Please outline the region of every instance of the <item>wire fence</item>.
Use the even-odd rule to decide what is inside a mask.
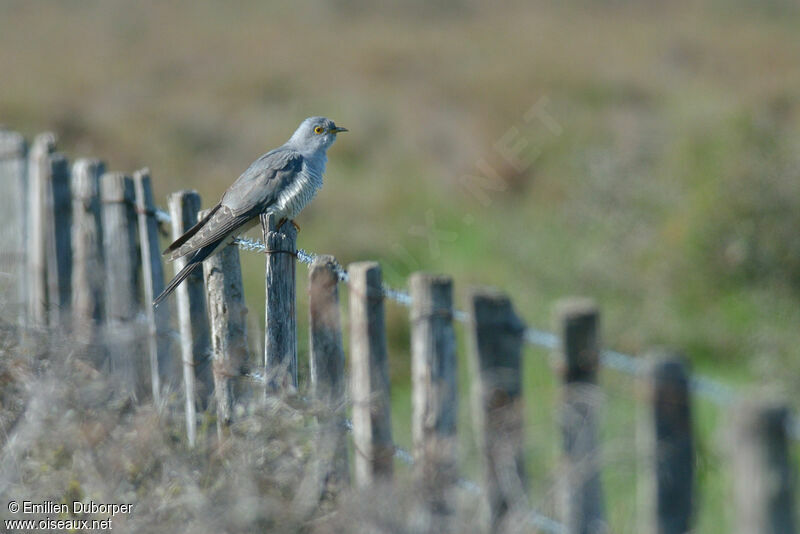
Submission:
[[[737,400],[738,396],[733,388],[714,379],[699,375],[691,375],[689,385],[692,392],[720,407],[728,406]],[[635,377],[644,373],[646,366],[645,361],[634,356],[610,349],[602,349],[600,355],[600,363],[603,367]],[[560,343],[559,337],[554,333],[536,328],[528,327],[523,334],[527,344],[553,351],[558,350]],[[526,519],[528,523],[539,531],[548,534],[563,534],[567,532],[566,526],[557,520],[531,509]],[[407,307],[411,307],[412,299],[409,293],[384,284],[382,289],[385,298]],[[263,253],[268,252],[263,243],[248,238],[239,238],[234,242],[243,250]],[[787,419],[787,430],[792,439],[800,441],[800,419],[793,415]],[[403,448],[395,446],[394,456],[406,465],[414,465],[413,456]],[[298,262],[311,265],[319,255],[299,248],[296,255]],[[470,480],[460,479],[458,485],[471,493],[480,493],[480,487]],[[336,262],[335,271],[340,282],[349,284],[349,276],[345,268]],[[462,323],[470,322],[470,315],[462,310],[454,310],[453,315],[454,319]]]
[[[690,375],[688,379],[690,390],[700,397],[722,407],[728,406],[742,397],[734,388],[716,380],[702,375]],[[641,376],[649,370],[649,363],[645,359],[613,350],[600,348],[599,362],[602,367],[633,377]],[[531,327],[524,330],[524,341],[528,345],[550,351],[551,358],[556,358],[562,342],[561,336],[549,331]],[[533,509],[526,516],[528,523],[539,531],[553,534],[566,532],[567,528],[560,522]],[[152,207],[139,208],[139,204],[131,204],[139,215],[145,215],[151,226],[154,219],[164,231],[163,225],[173,222],[171,215],[163,209]],[[388,300],[410,308],[414,303],[411,296],[407,291],[382,284],[382,294]],[[234,242],[241,250],[264,254],[269,252],[265,244],[257,240],[238,237]],[[800,420],[793,415],[787,419],[786,427],[788,434],[793,440],[800,440]],[[407,465],[415,465],[414,455],[404,448],[394,445],[394,456],[400,462]],[[299,248],[294,255],[300,263],[311,265],[320,255]],[[460,478],[457,482],[459,487],[474,494],[482,494],[485,490],[472,481]],[[342,265],[335,263],[334,272],[338,281],[349,285],[351,282],[349,273]],[[452,315],[457,322],[470,324],[474,320],[469,313],[463,310],[453,310]],[[247,375],[256,381],[267,384],[266,368]],[[348,421],[345,426],[352,433],[352,424]],[[121,202],[114,200],[113,204],[130,203],[126,200]],[[187,419],[195,415],[187,410]],[[157,248],[157,235],[153,242]],[[153,254],[158,260],[158,250]],[[146,206],[152,206],[151,198]],[[192,359],[183,360],[192,364]],[[187,399],[191,397],[187,388]],[[152,228],[154,236],[157,231]]]
[[[733,388],[714,379],[700,375],[692,375],[690,379],[690,387],[693,393],[720,406],[727,406],[737,401],[738,396]],[[639,376],[645,369],[645,362],[640,358],[610,349],[602,349],[600,356],[601,366],[632,376]],[[530,327],[525,330],[524,336],[527,343],[534,346],[555,351],[559,346],[559,337],[551,332]],[[386,298],[407,307],[411,307],[412,299],[409,293],[383,284],[383,293]],[[260,253],[266,253],[266,245],[256,240],[240,237],[235,240],[235,244],[242,250]],[[299,262],[309,265],[317,258],[318,254],[301,249],[297,249],[296,257]],[[800,420],[793,415],[789,420],[789,434],[794,439],[800,441]],[[160,225],[171,222],[171,215],[161,208],[155,208],[152,213]],[[340,282],[349,284],[349,276],[346,270],[336,262],[335,271]],[[463,323],[469,322],[470,318],[468,313],[462,310],[454,310],[453,316],[456,321]]]
[[[547,534],[561,534],[566,532],[566,527],[556,520],[531,509],[527,517],[527,521],[538,530]],[[384,297],[407,307],[411,306],[412,298],[407,292],[393,288],[384,283],[382,290]],[[241,250],[262,253],[267,251],[264,244],[256,240],[238,237],[234,242]],[[399,446],[394,445],[394,456],[405,465],[413,466],[414,460],[412,453]],[[310,266],[319,255],[299,248],[296,253],[297,261]],[[472,481],[463,478],[458,480],[458,485],[471,493],[481,493],[480,486]],[[337,277],[340,282],[349,284],[349,276],[346,270],[337,262],[334,268]],[[456,310],[453,317],[460,322],[469,322],[469,314],[463,311]],[[349,420],[344,423],[348,432],[352,432],[352,424]]]
[[[719,406],[729,406],[740,398],[732,387],[708,377],[694,374],[690,378],[690,388],[693,393]],[[640,358],[610,349],[602,349],[600,356],[601,366],[632,376],[639,376],[644,372],[646,363]],[[558,349],[560,341],[557,335],[551,332],[530,327],[524,333],[525,341],[532,346],[552,350]],[[411,307],[412,299],[409,293],[383,284],[383,293],[386,298],[407,307]],[[242,250],[265,253],[266,249],[263,243],[252,239],[239,237],[235,242]],[[800,442],[800,419],[793,414],[788,420],[788,432],[792,439]],[[309,265],[317,258],[318,254],[298,248],[296,256],[299,262]],[[338,280],[346,284],[350,282],[347,271],[337,263],[335,268]],[[454,320],[465,323],[470,320],[469,314],[462,310],[454,310]]]
[[[714,379],[700,375],[691,375],[689,386],[692,392],[718,406],[728,406],[737,400],[738,396],[733,388]],[[610,349],[602,349],[600,355],[600,364],[604,367],[634,377],[641,375],[646,369],[645,361],[634,356]],[[529,345],[554,351],[560,347],[560,341],[557,335],[549,331],[528,327],[524,333],[524,339]],[[566,532],[566,526],[558,521],[532,509],[526,519],[530,525],[547,534],[562,534]],[[385,298],[406,307],[411,307],[412,297],[408,292],[392,287],[384,283],[382,289]],[[267,250],[263,243],[252,239],[240,237],[233,242],[242,250],[266,254]],[[793,415],[787,419],[787,430],[792,439],[800,441],[800,419]],[[301,249],[297,249],[296,260],[310,266],[320,255]],[[395,446],[394,456],[406,465],[413,465],[414,461],[412,454],[400,447]],[[349,284],[349,275],[344,267],[337,263],[334,270],[339,281],[345,284]],[[456,321],[466,323],[471,320],[470,315],[462,310],[454,310],[453,316]],[[470,480],[461,479],[458,484],[465,489],[480,492],[479,486]],[[170,216],[162,211],[162,215]]]
[[[690,385],[693,392],[719,406],[726,406],[736,401],[738,397],[733,388],[714,379],[699,375],[692,375]],[[640,358],[610,349],[602,349],[600,356],[601,366],[632,376],[638,376],[645,371],[645,362]],[[555,350],[559,348],[559,337],[551,332],[530,327],[524,333],[525,340],[530,345],[546,349]],[[412,299],[409,293],[383,284],[383,293],[386,298],[407,307],[411,307]],[[245,238],[237,238],[235,242],[240,249],[262,253],[267,252],[264,244],[256,240]],[[317,258],[318,254],[298,248],[296,257],[299,262],[309,265]],[[337,263],[335,268],[338,279],[346,284],[350,281],[347,271]],[[454,319],[465,324],[470,320],[469,314],[462,310],[454,310]],[[792,418],[792,437],[800,441],[800,424]]]

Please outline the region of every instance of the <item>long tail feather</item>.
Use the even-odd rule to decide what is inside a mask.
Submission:
[[[184,266],[169,283],[163,291],[153,300],[153,307],[155,308],[169,296],[193,271],[201,265],[203,261],[213,253],[219,245],[222,240],[218,241],[196,251]]]
[[[187,278],[195,269],[201,265],[201,262],[190,262],[185,265],[179,273],[175,276],[161,293],[159,296],[154,299],[153,304],[154,308],[158,307],[160,303],[164,300],[177,288],[179,284]]]
[[[211,219],[214,214],[222,206],[218,204],[210,210],[209,210],[207,214],[166,248],[162,253],[162,255],[166,255],[175,251],[188,241],[192,237]]]

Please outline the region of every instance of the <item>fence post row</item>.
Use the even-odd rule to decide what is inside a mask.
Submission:
[[[175,291],[177,304],[181,354],[183,371],[188,444],[193,447],[196,439],[196,422],[197,406],[204,410],[213,387],[213,381],[210,362],[210,344],[208,320],[202,272],[195,270]],[[201,202],[200,196],[196,191],[182,190],[169,195],[168,201],[171,220],[172,238],[177,239],[186,231],[197,223]],[[173,263],[175,275],[185,266],[187,258],[177,258]]]
[[[310,266],[308,287],[309,301],[309,326],[310,330],[309,347],[310,380],[312,398],[322,407],[326,407],[329,412],[325,417],[318,418],[323,429],[319,445],[321,480],[332,485],[345,485],[349,483],[349,465],[347,453],[346,432],[344,424],[346,387],[345,374],[345,359],[343,347],[338,292],[338,281],[335,259],[331,256],[318,256]]]
[[[690,531],[694,498],[694,450],[687,367],[682,356],[674,351],[658,350],[648,354],[649,366],[642,379],[644,392],[641,408],[640,432],[637,438],[641,448],[640,457],[643,464],[641,490],[642,531],[646,533],[661,534],[682,534]]]
[[[484,486],[489,508],[491,531],[502,531],[527,510],[526,477],[524,464],[523,413],[521,358],[524,325],[514,311],[510,300],[506,295],[491,289],[472,290],[470,300],[473,323],[473,364],[475,384],[473,388],[475,411],[475,425],[484,465]]]
[[[0,285],[4,294],[8,295],[8,300],[0,305],[0,310],[11,324],[24,325],[27,291],[27,269],[25,263],[25,251],[27,232],[27,184],[26,167],[27,145],[24,138],[21,134],[0,128],[0,185],[4,193],[0,198],[0,213],[5,214],[4,224],[0,229],[0,272],[7,273],[11,277]]]
[[[260,216],[266,253],[265,351],[264,361],[268,386],[265,391],[277,389],[283,390],[289,386],[297,388],[297,346],[296,307],[296,242],[297,232],[293,224],[287,221],[278,229],[279,222],[273,213]]]
[[[443,490],[457,480],[457,407],[458,403],[456,343],[453,325],[452,278],[445,276],[435,276],[424,273],[414,273],[410,279],[410,290],[412,305],[410,312],[411,332],[412,382],[412,430],[415,465],[426,489],[431,492],[430,497],[437,506],[444,499]]]
[[[360,262],[351,264],[348,268],[350,280],[349,296],[350,320],[350,356],[353,439],[355,454],[354,460],[355,482],[357,486],[364,487],[380,479],[386,480],[392,478],[394,448],[391,427],[390,383],[389,379],[381,269],[377,262]]]
[[[599,362],[598,321],[599,314],[596,306],[590,299],[568,298],[558,302],[556,308],[557,329],[561,336],[561,360],[563,367],[563,397],[560,418],[563,440],[565,475],[563,479],[564,488],[562,497],[563,517],[568,533],[573,534],[603,533],[607,531],[600,477],[601,460],[597,435],[597,411],[602,399],[601,392],[597,384],[597,373]]]
[[[156,296],[164,289],[164,272],[160,253],[158,235],[158,222],[155,216],[155,206],[149,169],[145,168],[134,172],[133,177],[134,184],[142,271],[142,281],[144,301],[144,308],[148,331],[147,347],[153,399],[157,404],[160,400],[162,381],[169,387],[177,385],[178,372],[174,360],[170,358],[169,303],[165,302],[155,310],[151,304]]]
[[[172,386],[178,374],[169,357],[169,307],[153,310],[150,304],[164,286],[151,181],[147,168],[136,172],[133,179],[121,173],[108,173],[100,160],[80,159],[69,172],[67,157],[57,152],[53,133],[37,135],[28,155],[23,136],[0,129],[0,180],[6,193],[0,201],[10,223],[0,229],[0,268],[21,286],[12,304],[17,320],[34,326],[69,327],[93,341],[102,322],[110,372],[132,397],[143,397],[149,389],[157,403],[164,384]],[[471,293],[475,426],[484,463],[484,485],[492,531],[502,531],[527,515],[521,359],[525,328],[505,294],[481,288]],[[241,391],[234,379],[247,368],[246,313],[238,248],[227,245],[176,289],[188,442],[196,444],[197,408],[206,409],[212,388],[216,391],[218,436],[225,436]],[[417,273],[411,276],[412,430],[417,473],[433,510],[446,511],[445,490],[457,480],[457,371],[451,277]],[[564,453],[562,509],[567,534],[596,534],[608,531],[600,473],[600,451],[597,428],[602,395],[597,382],[599,362],[598,311],[593,301],[573,298],[559,301],[555,314],[560,340],[563,385],[560,421]],[[682,356],[670,351],[650,353],[646,371],[641,377],[646,399],[640,414],[640,458],[645,468],[639,489],[644,532],[676,534],[692,530],[695,449],[691,417],[689,372]],[[395,448],[392,440],[390,390],[381,269],[374,261],[349,265],[350,355],[355,484],[361,487],[392,478]],[[795,533],[793,470],[790,464],[789,411],[785,405],[750,398],[733,407],[730,433],[737,531],[782,534]],[[329,410],[318,417],[322,430],[317,451],[322,482],[344,485],[350,482],[345,433],[345,365],[338,297],[338,266],[331,255],[316,257],[309,271],[310,373],[312,399]],[[266,312],[264,361],[268,385],[286,391],[297,387],[296,278],[296,231],[291,223],[278,228],[274,215],[260,217],[266,249]],[[168,197],[174,239],[197,223],[201,197],[195,191],[179,191]],[[146,352],[139,345],[139,260],[148,329]],[[183,257],[175,262],[176,274],[187,263]],[[148,367],[152,387],[145,386]]]
[[[105,172],[105,163],[95,159],[79,159],[73,165],[71,182],[72,200],[72,328],[91,343],[94,341],[103,318],[104,284],[104,268],[101,203],[99,198],[100,178]]]
[[[233,418],[233,407],[242,388],[236,378],[242,376],[248,365],[248,353],[246,319],[247,316],[238,247],[230,244],[225,246],[214,255],[203,262],[203,273],[206,291],[211,333],[214,389],[217,407],[217,428],[219,437],[224,436]],[[207,210],[200,211],[200,219],[207,215]]]
[[[785,405],[762,400],[745,400],[733,407],[731,454],[734,473],[734,487],[735,507],[737,511],[736,531],[742,534],[757,532],[761,534],[792,534],[796,532],[794,512],[794,472],[791,465],[787,429],[789,410]]]

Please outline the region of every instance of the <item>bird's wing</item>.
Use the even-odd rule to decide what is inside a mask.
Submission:
[[[296,151],[282,147],[260,157],[244,172],[224,194],[220,203],[198,228],[194,227],[190,230],[194,234],[179,244],[183,236],[167,250],[171,261],[223,239],[258,215],[262,213],[273,203],[284,186],[299,172],[302,165],[302,156]]]
[[[303,162],[303,156],[295,150],[287,147],[281,147],[261,156],[237,179],[225,193],[222,198],[221,204],[231,209],[232,213],[237,216],[250,212],[261,213],[276,200],[279,193],[301,170]]]
[[[233,215],[230,209],[219,204],[215,209],[214,213],[190,238],[173,250],[168,250],[170,262],[214,243],[221,241],[252,218],[252,215],[247,215],[237,216]]]

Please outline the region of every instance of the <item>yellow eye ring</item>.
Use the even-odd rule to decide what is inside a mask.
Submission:
[[[316,128],[315,126],[314,132],[317,134],[322,134],[324,130],[325,129],[321,126],[317,126]]]

